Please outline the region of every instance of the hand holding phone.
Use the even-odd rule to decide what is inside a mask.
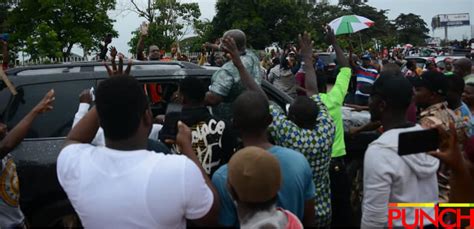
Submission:
[[[401,156],[419,153],[425,153],[439,149],[440,143],[440,138],[439,133],[437,129],[427,129],[425,130],[415,131],[400,133],[399,135],[398,150],[398,154]]]
[[[176,136],[178,133],[178,122],[181,118],[181,115],[182,105],[174,103],[170,103],[167,108],[165,116],[164,124],[162,129],[160,132],[159,137],[162,142],[166,142],[168,140],[174,141],[176,140]]]

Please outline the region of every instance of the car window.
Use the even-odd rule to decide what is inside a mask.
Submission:
[[[165,114],[168,103],[174,100],[179,86],[179,81],[150,81],[142,83],[146,95],[149,102],[150,106],[153,116]]]
[[[326,64],[334,63],[334,61],[331,55],[319,55],[319,57],[324,63],[324,64],[328,65]]]
[[[155,80],[145,79],[137,79],[143,83],[153,115],[165,114],[167,105],[167,104],[174,99],[172,98],[174,94],[178,89],[180,79],[172,79],[174,80],[166,79]],[[277,104],[284,110],[287,103],[290,102],[288,98],[283,98],[284,94],[270,84],[265,82],[262,87],[265,92],[270,100]],[[211,80],[209,77],[198,77],[203,81],[206,86],[210,86]]]
[[[82,80],[78,81],[74,81],[56,82],[44,84],[38,84],[21,86],[17,87],[19,93],[16,97],[11,96],[4,115],[4,119],[10,129],[14,127],[44,96],[50,89],[55,89],[55,96],[54,109],[51,111],[41,115],[36,118],[30,130],[27,135],[27,138],[62,137],[67,135],[71,128],[75,112],[77,111],[79,100],[78,96],[82,90],[90,88],[95,85],[95,81],[89,80]]]

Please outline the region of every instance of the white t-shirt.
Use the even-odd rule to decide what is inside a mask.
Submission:
[[[184,156],[176,155],[166,155],[145,150],[127,151],[120,151],[88,144],[75,144],[65,147],[60,153],[57,163],[57,176],[71,203],[78,214],[85,228],[185,228],[186,224],[185,219],[199,219],[209,212],[214,200],[212,192],[207,185],[198,167],[190,160]]]

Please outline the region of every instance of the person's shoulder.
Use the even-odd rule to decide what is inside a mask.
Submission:
[[[99,147],[89,144],[71,144],[69,145],[68,145],[62,149],[59,155],[58,160],[61,158],[78,157],[86,154],[86,152],[91,151]]]
[[[150,161],[154,161],[153,166],[152,164],[153,170],[153,176],[168,176],[173,175],[176,179],[181,178],[186,176],[189,171],[194,171],[193,167],[196,165],[190,159],[183,155],[157,153],[149,151],[153,153],[146,159]]]
[[[351,75],[352,69],[349,67],[343,67],[339,69],[339,73],[338,73],[337,77],[347,75]]]
[[[289,148],[278,146],[274,145],[276,146],[271,147],[268,151],[278,157],[291,158],[293,161],[293,159],[297,160],[306,159],[303,154],[299,152]]]
[[[178,165],[184,166],[184,163],[188,160],[189,160],[186,156],[182,155],[172,154],[156,153],[152,151],[148,151],[153,153],[150,156],[151,158],[156,160],[161,163],[166,164],[166,166],[172,167],[176,167]]]
[[[225,165],[221,166],[218,170],[216,170],[212,176],[212,181],[214,185],[222,185],[226,182],[227,178],[228,167],[226,163]]]
[[[254,58],[258,59],[258,58],[255,52],[249,49],[247,49],[246,48],[244,57]]]

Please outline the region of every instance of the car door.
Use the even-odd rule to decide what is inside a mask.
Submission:
[[[1,110],[3,119],[9,129],[13,128],[44,96],[50,89],[54,89],[55,93],[54,109],[37,117],[23,142],[11,152],[16,164],[20,187],[20,205],[27,218],[30,219],[39,212],[43,212],[43,208],[58,201],[66,199],[65,195],[58,182],[56,174],[56,161],[64,140],[71,128],[75,112],[77,111],[79,100],[78,96],[82,90],[90,88],[96,84],[96,80],[69,80],[50,82],[44,81],[31,84],[16,85],[18,93],[16,96],[9,96],[5,95],[1,97],[2,102],[6,102],[7,105]],[[47,80],[48,75],[42,76]]]

